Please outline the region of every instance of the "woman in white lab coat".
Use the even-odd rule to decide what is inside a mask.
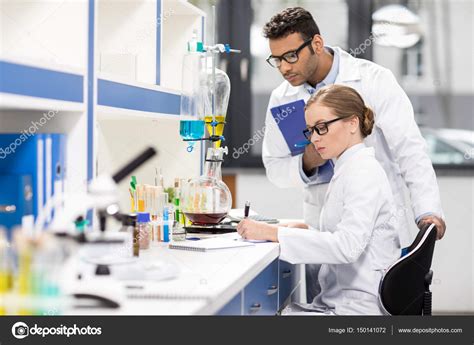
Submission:
[[[282,314],[311,312],[341,315],[372,315],[383,314],[378,298],[379,283],[385,269],[399,258],[400,244],[397,229],[396,208],[388,179],[382,167],[375,157],[373,148],[366,147],[362,140],[371,133],[374,123],[374,114],[364,103],[360,95],[352,88],[340,85],[332,85],[322,89],[307,102],[305,116],[307,127],[304,133],[324,159],[335,159],[334,174],[329,185],[320,219],[320,231],[310,231],[302,229],[275,226],[246,219],[239,224],[237,229],[240,235],[247,239],[268,240],[280,243],[280,259],[296,264],[322,264],[318,278],[322,291],[316,296],[311,304],[291,304]]]

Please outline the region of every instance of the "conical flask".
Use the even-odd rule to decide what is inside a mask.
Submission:
[[[201,225],[206,224],[212,225],[221,222],[227,215],[231,207],[232,201],[232,197],[229,189],[222,180],[221,167],[224,153],[227,153],[227,148],[209,148],[207,152],[205,168],[204,174],[198,178],[190,180],[183,188],[181,198],[182,210],[185,215],[192,223]]]

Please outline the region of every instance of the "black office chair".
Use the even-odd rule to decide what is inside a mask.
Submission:
[[[381,303],[388,315],[431,315],[432,303],[432,294],[429,288],[432,281],[433,272],[430,268],[431,266],[437,232],[434,224],[428,224],[420,230],[414,241],[408,249],[408,253],[397,261],[387,269],[381,281],[379,289],[379,298]]]

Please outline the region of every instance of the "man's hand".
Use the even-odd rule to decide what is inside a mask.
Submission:
[[[418,226],[420,229],[427,224],[435,224],[435,225],[437,229],[437,240],[442,239],[445,233],[446,229],[446,225],[443,219],[434,215],[429,215],[424,217],[419,221]]]
[[[314,145],[311,143],[306,146],[305,151],[303,155],[303,169],[306,174],[309,175],[311,174],[311,171],[320,166],[324,165],[324,164],[328,161],[323,159],[317,151]]]
[[[265,223],[256,221],[249,219],[244,219],[237,225],[237,230],[243,239],[258,240],[265,240],[274,242],[278,242],[278,237],[277,235],[278,231],[278,227]]]

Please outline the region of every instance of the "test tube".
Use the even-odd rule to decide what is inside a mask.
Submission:
[[[157,242],[163,242],[164,240],[164,218],[165,220],[164,214],[165,208],[168,203],[168,193],[164,192],[163,193],[161,188],[160,192],[161,191],[158,196],[157,213],[159,216],[158,222],[156,230],[156,238]]]
[[[137,209],[137,193],[135,189],[129,188],[130,198],[130,211],[131,213],[135,213]]]
[[[154,211],[156,207],[155,189],[156,187],[152,185],[145,185],[145,212],[149,214],[150,216],[149,224],[150,228],[150,238],[152,242],[154,239],[154,233],[153,229],[156,218]]]
[[[187,222],[186,216],[182,210],[183,209],[182,205],[184,200],[180,200],[181,204],[180,215],[180,220],[179,218],[180,223],[184,226],[186,226]],[[181,188],[183,188],[188,181],[185,179],[181,179]],[[180,198],[182,199],[182,197]]]
[[[61,310],[60,278],[61,266],[64,259],[64,255],[58,242],[51,234],[45,233],[40,236],[37,242],[34,250],[33,259],[33,266],[34,298],[37,302],[36,314],[44,315],[59,314]]]
[[[141,213],[145,212],[145,186],[143,185],[137,185],[137,200],[138,198],[137,204],[137,208],[139,213]]]
[[[163,221],[163,202],[164,194],[162,186],[158,186],[154,188],[154,195],[153,193],[154,201],[154,206],[152,219],[153,221],[153,230],[152,228],[153,234],[152,241],[159,242],[159,238]]]
[[[176,178],[174,184],[174,196],[175,214],[175,218],[179,223],[180,217],[180,179],[178,178]]]
[[[163,242],[169,242],[170,240],[170,233],[169,218],[170,210],[168,206],[166,206],[164,207],[163,216],[163,239],[162,237]]]
[[[20,228],[14,230],[13,237],[14,249],[16,253],[16,269],[14,273],[14,290],[11,291],[16,297],[15,302],[12,307],[11,311],[13,314],[24,315],[29,315],[33,314],[32,306],[31,302],[31,298],[33,290],[32,258],[33,251],[32,242]]]

